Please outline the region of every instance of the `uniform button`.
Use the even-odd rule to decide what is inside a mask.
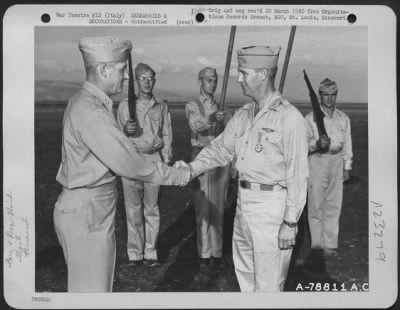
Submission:
[[[248,141],[246,141],[245,144],[248,144]]]
[[[244,157],[243,157],[240,159],[244,160]]]

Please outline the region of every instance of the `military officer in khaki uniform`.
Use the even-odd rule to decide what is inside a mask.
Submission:
[[[223,133],[206,146],[189,165],[194,176],[219,166],[225,166],[235,158],[239,177],[239,186],[232,244],[235,272],[242,292],[267,291],[283,291],[297,230],[297,222],[305,204],[308,173],[306,128],[304,119],[300,112],[284,98],[274,86],[280,47],[252,46],[238,50],[239,82],[245,95],[254,100],[240,108],[228,123]],[[186,167],[184,162],[176,162],[175,167]]]
[[[120,93],[126,78],[127,58],[132,48],[131,42],[114,37],[92,37],[79,40],[79,48],[83,56],[86,72],[86,80],[79,91],[69,100],[63,119],[62,159],[57,176],[57,181],[64,187],[57,200],[54,210],[54,223],[56,232],[64,253],[68,271],[68,292],[110,292],[112,288],[115,260],[115,212],[117,201],[116,176],[139,179],[148,182],[170,185],[185,185],[189,179],[190,171],[178,170],[167,166],[159,161],[139,155],[132,143],[120,130],[113,114],[112,107],[113,103],[109,96]]]
[[[199,175],[197,179],[193,181],[194,200],[194,204],[196,220],[196,231],[197,249],[201,267],[208,265],[211,258],[213,264],[221,268],[226,268],[226,262],[223,256],[223,231],[224,207],[227,196],[228,185],[230,173],[230,165],[223,167],[219,167]],[[193,160],[199,152],[215,138],[215,128],[216,122],[227,122],[226,112],[218,112],[218,105],[215,99],[214,95],[217,85],[218,77],[215,69],[210,67],[206,67],[199,71],[198,79],[200,90],[200,94],[199,98],[186,104],[185,110],[191,132],[192,158]]]
[[[157,162],[161,161],[168,164],[172,161],[172,131],[170,118],[167,103],[153,96],[153,90],[156,79],[155,71],[148,64],[140,63],[135,67],[135,76],[138,88],[136,111],[139,124],[130,119],[127,99],[122,101],[119,106],[117,115],[120,128],[128,135],[140,154]],[[122,178],[127,224],[127,250],[129,259],[133,265],[140,264],[143,260],[148,267],[160,266],[157,253],[157,243],[159,232],[160,216],[158,200],[160,185],[137,180]],[[136,132],[138,125],[143,129],[143,134],[138,137],[132,137]]]
[[[336,108],[336,99],[338,90],[335,82],[325,78],[320,84],[319,91],[321,102],[321,108],[324,114],[324,124],[328,137],[325,136],[319,137],[318,130],[313,115],[313,111],[309,113],[306,118],[309,135],[309,148],[310,154],[309,158],[310,176],[308,191],[308,219],[311,237],[311,248],[316,249],[322,249],[326,255],[334,255],[338,246],[339,220],[342,206],[343,188],[343,182],[349,179],[352,166],[352,159],[353,155],[352,151],[351,126],[349,117],[343,112]]]

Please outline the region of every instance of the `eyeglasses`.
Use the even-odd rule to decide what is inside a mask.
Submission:
[[[148,77],[142,76],[137,79],[140,80],[142,82],[148,81],[151,82],[155,81],[155,78],[153,77]]]

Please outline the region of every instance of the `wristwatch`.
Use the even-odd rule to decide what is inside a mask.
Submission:
[[[288,226],[288,227],[293,228],[297,226],[297,222],[288,222],[285,220],[283,220],[283,223]]]

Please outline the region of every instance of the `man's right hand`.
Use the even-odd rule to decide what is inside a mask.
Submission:
[[[195,176],[191,166],[187,163],[181,160],[180,161],[176,161],[173,166],[174,168],[186,170],[190,172],[190,175],[188,183],[190,181],[195,177]]]
[[[124,131],[127,136],[132,136],[136,133],[137,127],[137,123],[133,120],[129,119],[124,128]]]
[[[319,151],[323,152],[327,152],[329,150],[331,142],[331,139],[328,137],[324,135],[317,140],[316,144],[319,150]]]
[[[190,168],[189,164],[181,160],[177,161],[176,161],[173,166],[173,167],[178,169],[185,168],[190,169]]]

